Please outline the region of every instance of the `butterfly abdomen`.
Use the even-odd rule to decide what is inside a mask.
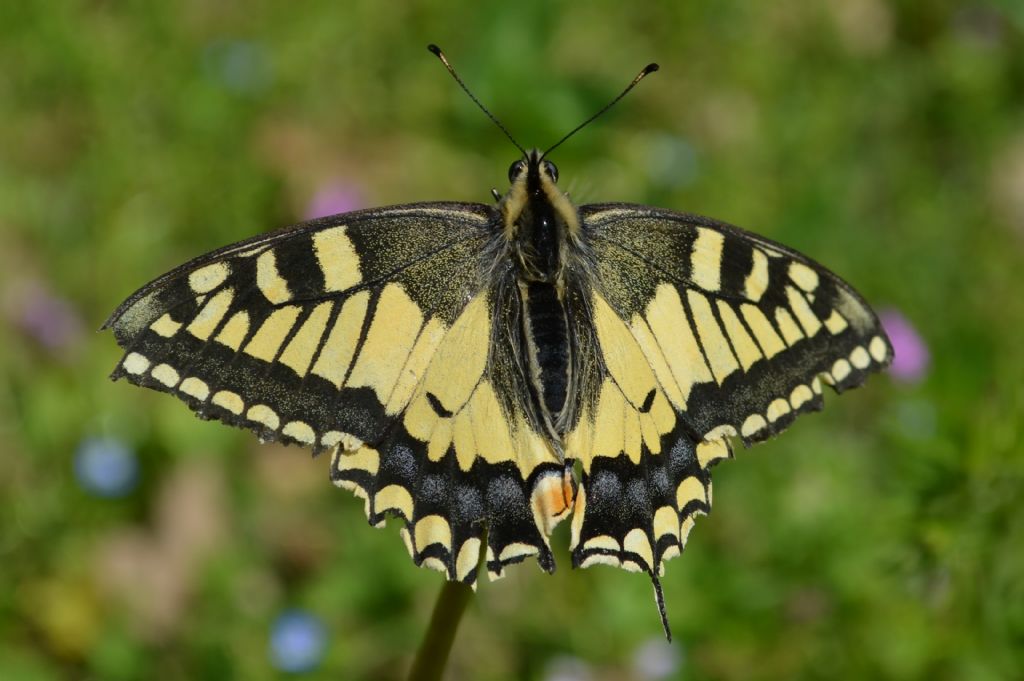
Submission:
[[[524,333],[532,382],[539,401],[552,424],[556,421],[565,404],[571,369],[569,334],[565,310],[554,285],[541,283],[521,283]]]

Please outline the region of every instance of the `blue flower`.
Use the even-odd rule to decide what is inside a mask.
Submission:
[[[674,677],[678,674],[683,662],[683,652],[677,644],[669,643],[659,638],[649,640],[636,649],[633,658],[633,667],[637,677],[646,681],[658,681]]]
[[[272,79],[272,71],[269,57],[264,47],[259,43],[242,40],[217,40],[207,46],[204,56],[204,65],[208,73],[227,90],[235,94],[257,94],[267,89]]]
[[[270,652],[273,664],[278,669],[285,672],[298,673],[309,671],[315,668],[321,660],[325,651],[327,639],[325,627],[319,619],[310,613],[299,610],[287,610],[278,616],[273,625],[270,642]]]
[[[126,444],[117,439],[89,437],[81,442],[76,453],[75,462],[75,472],[80,485],[87,491],[100,497],[113,498],[124,496],[134,490],[138,477],[138,463],[134,453]]]

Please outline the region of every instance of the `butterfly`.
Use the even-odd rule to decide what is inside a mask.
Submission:
[[[839,392],[858,385],[892,360],[892,347],[872,310],[849,285],[813,260],[785,246],[710,218],[640,205],[613,203],[575,206],[558,187],[558,170],[545,153],[522,150],[509,168],[509,189],[495,204],[430,202],[364,210],[321,218],[234,244],[199,257],[149,283],[122,303],[106,323],[125,352],[111,377],[176,395],[201,417],[253,430],[261,440],[300,444],[331,455],[331,480],[362,498],[370,525],[381,526],[390,515],[402,519],[400,534],[414,562],[472,586],[482,564],[492,579],[530,556],[549,573],[556,567],[549,540],[554,526],[571,516],[571,557],[574,568],[606,563],[650,575],[667,635],[668,631],[660,583],[665,561],[681,553],[696,518],[711,509],[711,466],[732,456],[732,439],[749,445],[783,431],[799,414],[823,408],[823,383]],[[657,66],[651,64],[612,104]]]

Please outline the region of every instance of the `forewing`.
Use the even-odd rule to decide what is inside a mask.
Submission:
[[[489,208],[468,204],[419,204],[334,216],[236,244],[194,260],[155,281],[129,298],[107,322],[126,353],[112,376],[176,395],[199,415],[253,430],[262,438],[334,450],[331,478],[364,498],[370,523],[380,524],[387,512],[406,520],[402,533],[414,562],[445,571],[450,578],[473,582],[485,528],[489,528],[487,560],[490,571],[499,576],[504,565],[536,554],[544,568],[554,568],[546,542],[551,526],[569,509],[563,467],[516,410],[516,362],[512,345],[492,349],[496,297],[488,290],[490,268],[481,259],[494,226]],[[562,501],[549,494],[557,479]]]
[[[849,285],[810,259],[786,247],[737,228],[700,217],[634,206],[587,206],[582,213],[592,236],[598,267],[599,286],[613,308],[633,328],[647,327],[654,342],[646,353],[655,368],[665,361],[659,379],[692,433],[708,440],[719,434],[739,434],[746,443],[764,439],[783,430],[802,411],[821,409],[821,381],[840,391],[860,385],[870,373],[886,367],[892,356],[891,346],[874,313]]]
[[[389,420],[408,398],[410,378],[440,328],[449,326],[481,285],[476,259],[486,236],[486,209],[456,204],[423,204],[334,216],[242,242],[201,257],[152,282],[129,298],[106,323],[127,353],[112,376],[179,396],[200,416],[255,430],[262,438],[311,445],[319,449],[333,447],[346,434],[366,443],[380,439]]]
[[[585,397],[566,453],[583,461],[584,476],[573,517],[574,563],[609,562],[656,574],[663,560],[681,551],[695,514],[709,511],[711,501],[710,465],[731,453],[727,437],[738,434],[747,445],[780,432],[801,412],[822,408],[822,381],[839,391],[861,384],[869,373],[887,366],[893,350],[872,311],[855,291],[828,270],[788,248],[739,229],[704,218],[638,206],[610,204],[583,207],[580,212],[594,255],[593,292],[588,304],[595,331],[590,341],[603,363],[583,381]]]

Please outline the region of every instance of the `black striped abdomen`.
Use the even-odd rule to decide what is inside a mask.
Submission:
[[[568,327],[565,311],[553,285],[544,283],[525,283],[521,285],[523,297],[523,320],[532,381],[542,407],[546,410],[553,425],[565,404],[570,375],[570,349]]]

